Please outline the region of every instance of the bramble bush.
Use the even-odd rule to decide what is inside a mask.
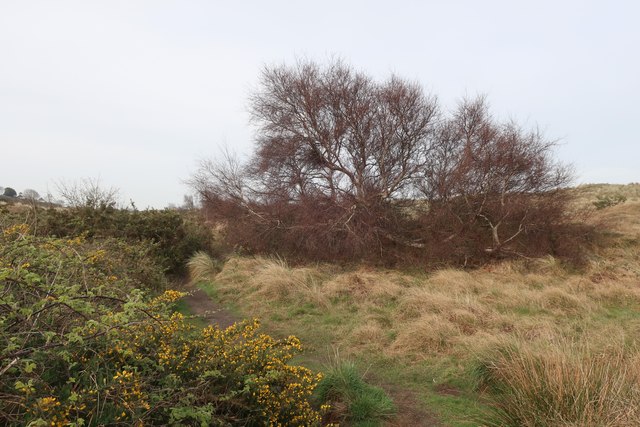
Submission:
[[[288,364],[301,349],[299,341],[294,337],[278,340],[261,333],[257,321],[239,324],[224,330],[215,327],[199,328],[170,307],[184,294],[170,290],[158,293],[159,283],[147,287],[142,270],[153,266],[142,244],[123,254],[125,242],[112,239],[88,242],[81,238],[65,239],[31,236],[27,225],[19,224],[4,229],[0,235],[0,418],[1,425],[144,425],[314,425],[320,423],[321,413],[309,403],[320,376],[305,368]]]

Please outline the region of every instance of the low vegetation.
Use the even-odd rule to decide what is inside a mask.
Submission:
[[[167,290],[162,258],[151,241],[82,235],[64,238],[34,235],[28,224],[11,223],[17,215],[3,215],[0,237],[0,419],[1,425],[88,425],[317,425],[328,408],[312,404],[312,395],[321,375],[289,362],[302,351],[300,341],[293,336],[277,339],[261,332],[257,321],[248,321],[223,330],[215,326],[200,327],[172,309],[183,292]]]
[[[62,238],[82,236],[88,239],[99,239],[114,238],[134,244],[146,243],[158,263],[160,273],[175,275],[184,274],[186,261],[195,251],[206,250],[210,253],[217,254],[211,243],[211,233],[201,220],[199,215],[192,212],[182,212],[175,210],[144,210],[116,208],[113,203],[104,203],[96,206],[90,205],[81,205],[68,208],[53,207],[43,208],[36,206],[1,207],[0,225],[9,225],[16,222],[23,222],[29,225],[32,234],[39,236],[54,236]]]
[[[290,265],[281,258],[231,256],[220,272],[212,270],[209,280],[218,299],[249,315],[262,318],[267,328],[277,334],[293,333],[309,344],[308,363],[320,365],[336,347],[361,373],[367,370],[370,381],[391,390],[397,386],[414,394],[413,407],[399,406],[397,418],[407,411],[434,411],[446,425],[635,425],[639,408],[636,364],[640,353],[636,338],[640,327],[640,201],[633,195],[636,185],[618,189],[629,194],[627,202],[596,211],[589,221],[601,231],[588,253],[588,260],[580,269],[551,256],[533,259],[503,260],[472,270],[444,268],[432,272],[384,269],[359,265],[342,267],[331,264]],[[583,206],[591,204],[605,188],[582,188],[574,190]]]
[[[486,387],[495,398],[495,406],[489,421],[492,426],[636,426],[640,417],[640,351],[636,348],[625,348],[624,343],[614,341],[603,349],[593,352],[579,344],[561,343],[536,349],[524,344],[517,347],[509,346],[494,349],[493,353],[484,355],[485,359],[479,362],[477,370],[481,387]]]
[[[189,180],[203,208],[198,212],[189,198],[183,209],[143,210],[118,206],[116,188],[103,189],[97,179],[57,185],[62,204],[45,203],[36,191],[4,188],[0,203],[0,424],[37,426],[168,425],[316,426],[338,424],[360,426],[440,424],[456,426],[640,426],[640,185],[570,187],[571,168],[553,159],[554,143],[539,132],[493,116],[484,97],[465,99],[448,111],[416,83],[393,76],[381,83],[338,60],[323,66],[307,60],[291,66],[264,67],[258,90],[250,98],[250,112],[258,130],[255,152],[243,163],[227,152],[221,160],[203,162]],[[238,316],[248,319],[223,329],[188,313],[211,313],[206,296],[234,309],[233,315],[217,317],[232,323]],[[170,282],[186,288],[171,290]]]
[[[368,384],[362,377],[354,363],[337,358],[325,373],[316,390],[315,395],[320,402],[331,402],[332,411],[328,414],[328,418],[334,419],[344,426],[344,424],[357,426],[378,424],[382,420],[391,418],[395,413],[395,406],[383,389]]]

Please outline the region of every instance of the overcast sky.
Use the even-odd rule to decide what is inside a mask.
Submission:
[[[183,184],[201,158],[216,156],[224,145],[245,154],[251,151],[254,131],[248,123],[247,98],[257,83],[260,70],[265,64],[294,63],[296,56],[324,62],[336,55],[357,68],[381,79],[392,73],[420,82],[448,108],[465,95],[487,94],[495,115],[542,128],[549,138],[561,140],[557,157],[575,165],[579,183],[597,182],[624,183],[640,181],[640,140],[637,129],[640,113],[640,1],[622,1],[358,1],[135,1],[57,1],[0,0],[0,186],[11,186],[20,191],[30,187],[44,194],[55,189],[55,181],[97,177],[106,186],[120,187],[123,200],[133,199],[139,207],[179,204],[189,189]]]

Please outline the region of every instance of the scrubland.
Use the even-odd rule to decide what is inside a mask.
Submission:
[[[640,236],[640,184],[624,186],[584,186],[573,189],[576,209],[591,208],[588,221],[594,233],[585,242],[580,263],[571,263],[552,255],[536,258],[512,257],[465,269],[423,264],[390,269],[368,264],[293,263],[277,256],[251,256],[225,252],[194,213],[100,209],[32,210],[13,207],[0,210],[0,372],[0,422],[9,425],[106,425],[228,424],[339,425],[556,426],[640,426]],[[239,318],[259,319],[224,330],[190,317],[181,293],[167,289],[178,285],[187,257],[195,252],[187,265],[194,283]]]
[[[0,209],[0,424],[9,426],[202,425],[319,425],[327,408],[311,397],[322,375],[290,361],[301,351],[300,341],[291,335],[277,340],[262,332],[258,321],[250,320],[222,329],[216,325],[205,325],[177,312],[179,300],[185,293],[169,289],[168,273],[176,274],[194,249],[206,249],[206,230],[176,211],[138,211],[88,207],[46,210],[11,205]]]
[[[593,211],[588,220],[599,230],[582,266],[567,265],[552,256],[535,259],[516,259],[494,262],[477,269],[384,269],[360,265],[339,266],[326,264],[291,265],[276,257],[230,257],[219,270],[213,265],[198,272],[215,298],[243,315],[261,318],[273,334],[296,334],[308,349],[304,361],[315,368],[327,365],[336,351],[344,358],[353,361],[369,382],[387,389],[398,405],[398,415],[387,423],[401,425],[407,413],[434,414],[443,425],[640,425],[640,353],[637,339],[640,329],[640,185],[621,186],[583,186],[573,190],[578,196],[577,206],[586,207],[603,195],[622,194],[626,201]],[[396,393],[400,389],[411,392],[411,396]]]

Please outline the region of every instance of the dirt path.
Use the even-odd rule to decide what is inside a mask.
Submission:
[[[394,385],[382,385],[382,387],[393,400],[396,406],[397,412],[396,416],[383,424],[388,427],[440,427],[442,425],[438,418],[433,414],[420,409],[414,392],[399,387]]]
[[[223,307],[222,305],[214,301],[202,290],[190,284],[187,278],[185,278],[176,282],[176,286],[189,294],[183,298],[189,309],[192,314],[205,320],[208,324],[220,326],[222,328],[226,328],[239,321],[242,320]]]
[[[442,425],[438,419],[434,415],[427,413],[420,413],[411,408],[409,412],[400,412],[404,409],[396,402],[398,409],[398,413],[394,419],[385,424],[386,426],[391,427],[441,427]],[[392,395],[392,399],[397,397]]]

